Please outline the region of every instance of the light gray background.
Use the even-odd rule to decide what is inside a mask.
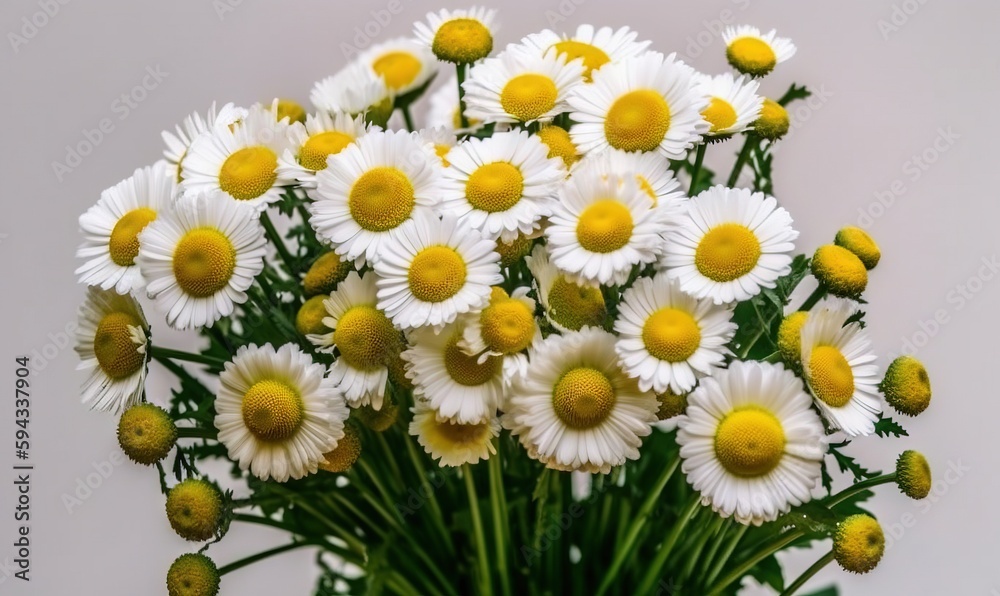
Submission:
[[[999,594],[1000,510],[996,505],[1000,456],[993,440],[1000,412],[995,390],[1000,284],[982,263],[998,255],[996,174],[998,3],[987,1],[852,0],[834,3],[752,0],[685,1],[507,0],[500,14],[504,44],[540,28],[570,29],[580,23],[632,27],[662,51],[677,51],[706,73],[724,69],[723,44],[711,33],[722,21],[772,27],[795,41],[800,52],[764,83],[763,91],[777,96],[794,80],[823,92],[823,99],[795,111],[797,128],[777,155],[776,195],[795,217],[802,251],[811,252],[844,224],[863,223],[881,244],[884,256],[867,293],[872,336],[880,353],[900,352],[905,338],[915,341],[932,374],[935,398],[926,415],[905,422],[912,439],[859,441],[852,448],[870,467],[890,468],[897,452],[910,447],[926,451],[940,480],[928,504],[918,506],[883,486],[872,508],[895,536],[881,566],[868,577],[851,577],[831,565],[810,586],[839,582],[847,594],[912,593]],[[0,6],[3,101],[0,220],[0,384],[13,385],[15,356],[26,353],[57,354],[34,375],[33,440],[32,581],[29,585],[0,573],[0,594],[160,594],[169,561],[189,548],[167,526],[154,471],[121,464],[70,514],[62,501],[116,450],[113,416],[89,412],[79,404],[75,354],[61,345],[58,335],[73,320],[84,290],[74,280],[77,216],[98,199],[101,190],[161,156],[160,131],[216,100],[247,104],[279,95],[306,101],[312,81],[338,70],[346,60],[340,47],[368,25],[378,41],[406,34],[428,9],[462,3],[397,0],[400,12],[381,28],[370,12],[385,10],[390,3],[301,0],[68,1],[16,52],[7,34],[19,33],[46,0],[5,0]],[[306,594],[313,581],[311,555],[296,552],[225,577],[224,594]],[[13,456],[12,389],[0,405],[0,561],[12,557]],[[212,553],[222,564],[283,541],[277,533],[237,528]],[[108,117],[114,127],[82,163],[58,181],[52,165]],[[141,83],[148,66],[168,74],[125,119],[118,98]],[[734,146],[711,147],[708,162],[728,170]],[[788,558],[793,577],[815,558],[815,553]],[[165,333],[156,313],[157,336],[178,344],[185,339]],[[167,377],[155,369],[153,383],[162,388]],[[958,137],[940,141],[941,130]]]

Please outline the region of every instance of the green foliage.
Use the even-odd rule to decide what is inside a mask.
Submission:
[[[797,255],[792,263],[790,273],[778,279],[774,288],[765,288],[756,296],[737,305],[734,316],[738,329],[732,343],[733,352],[751,359],[762,359],[773,353],[777,348],[776,338],[785,307],[789,302],[792,293],[808,272],[808,259],[803,255]]]
[[[878,436],[883,437],[891,436],[896,437],[909,436],[907,431],[897,422],[890,417],[880,413],[878,419],[875,424],[875,432]]]

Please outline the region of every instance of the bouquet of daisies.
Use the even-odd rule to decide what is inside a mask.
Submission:
[[[170,565],[166,585],[171,596],[214,596],[227,573],[288,550],[310,548],[321,571],[315,594],[733,594],[747,576],[790,595],[833,559],[848,572],[868,573],[884,554],[884,534],[862,505],[876,486],[893,483],[913,499],[927,496],[932,481],[923,455],[907,450],[888,474],[869,470],[849,455],[852,441],[907,434],[883,406],[912,417],[928,407],[931,392],[926,369],[912,357],[899,357],[882,373],[865,330],[862,294],[881,253],[870,235],[848,226],[810,257],[796,253],[793,218],[772,195],[773,146],[790,130],[786,106],[810,93],[796,84],[775,101],[760,95],[762,78],[796,52],[791,41],[749,26],[731,28],[722,35],[732,72],[710,76],[657,51],[630,30],[582,26],[570,34],[544,30],[494,53],[494,11],[477,8],[428,14],[409,37],[374,46],[312,89],[313,114],[287,99],[245,108],[229,104],[191,115],[164,137],[166,158],[111,186],[81,218],[80,281],[88,286],[77,337],[85,405],[120,415],[118,441],[131,460],[158,470],[170,527],[197,546]],[[223,565],[209,555],[234,522],[283,529],[287,542]],[[832,537],[833,547],[801,575],[786,577],[775,553]],[[200,348],[187,352],[162,344],[145,312],[159,311],[168,327],[196,332]],[[737,153],[725,185],[704,163],[707,151]],[[229,460],[233,478],[208,478],[200,464]],[[147,374],[164,378],[147,389]],[[817,288],[794,293],[803,280]]]

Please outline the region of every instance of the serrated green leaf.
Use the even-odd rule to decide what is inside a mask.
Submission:
[[[880,413],[879,418],[875,424],[875,432],[879,437],[895,436],[893,437],[909,436],[907,431],[897,422],[891,418]]]

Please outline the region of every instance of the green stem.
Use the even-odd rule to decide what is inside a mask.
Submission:
[[[427,493],[427,503],[431,507],[432,515],[446,547],[449,555],[454,556],[455,552],[455,548],[445,522],[444,517],[436,496],[436,487],[430,482],[423,464],[411,435],[407,434],[404,439],[412,462],[420,477],[421,487],[428,486],[428,491],[421,490],[421,493]]]
[[[835,495],[831,496],[825,504],[829,508],[833,507],[854,495],[862,491],[895,481],[897,476],[895,472],[885,474],[856,483],[840,492]]]
[[[210,429],[205,429],[193,427],[178,427],[176,437],[179,439],[188,438],[217,440],[217,431]]]
[[[791,584],[781,593],[781,596],[790,596],[793,594],[818,572],[834,559],[834,554],[832,550],[817,561],[805,571]]]
[[[281,259],[292,276],[296,275],[297,271],[294,258],[286,247],[282,238],[278,232],[270,218],[268,213],[265,211],[260,213],[260,220],[265,230],[267,236],[272,245],[275,247]]]
[[[824,298],[827,292],[821,284],[809,296],[798,310],[801,312],[809,311],[814,306],[822,299]]]
[[[623,545],[616,549],[615,557],[609,569],[605,575],[596,593],[601,596],[606,593],[616,580],[623,564],[629,559],[648,518],[667,484],[679,465],[680,458],[676,457],[664,470],[654,486],[648,493],[636,516],[633,520],[627,533]]]
[[[411,132],[415,130],[409,103],[401,108],[407,130]]]
[[[509,521],[503,482],[503,470],[501,456],[502,437],[497,440],[497,451],[488,460],[491,502],[497,565],[503,594],[507,596],[511,595],[510,581],[507,564],[508,535]]]
[[[713,521],[709,522],[708,527],[704,530],[695,543],[694,548],[685,554],[686,563],[680,577],[682,583],[686,581],[694,571],[694,567],[700,559],[701,553],[710,539],[721,531],[722,525],[725,519],[715,514]]]
[[[469,502],[475,540],[479,569],[480,595],[492,594],[492,584],[490,576],[490,568],[487,555],[485,536],[479,508],[478,499],[471,468],[468,464],[463,464],[462,470]]]
[[[694,165],[691,176],[691,180],[688,195],[693,197],[703,163],[707,147],[707,143],[704,142],[698,146]]]
[[[762,362],[773,363],[778,363],[782,361],[782,357],[780,353],[776,351],[763,359],[762,358]]]
[[[238,569],[279,554],[307,546],[316,546],[316,544],[309,542],[294,542],[265,551],[256,554],[239,560],[224,566],[218,569],[219,576],[223,576]]]
[[[744,167],[753,149],[757,144],[758,141],[756,135],[751,132],[746,134],[746,139],[743,147],[738,156],[728,180],[727,186],[731,188],[735,186]]]
[[[657,552],[654,560],[640,585],[638,593],[645,594],[652,593],[653,588],[659,580],[670,555],[684,528],[700,507],[700,494],[695,494],[686,508],[680,515],[670,533]]]
[[[216,357],[156,346],[149,346],[149,354],[155,359],[160,360],[164,359],[177,360],[206,365],[219,368],[222,368],[226,361]]]
[[[755,553],[717,583],[706,593],[710,596],[721,594],[724,589],[733,582],[741,578],[757,565],[761,561],[786,547],[803,536],[805,534],[800,530],[789,530]]]
[[[749,526],[741,524],[733,536],[731,536],[727,545],[707,576],[706,585],[711,584],[720,573],[728,561],[749,528]]]
[[[305,204],[301,203],[297,205],[297,210],[302,220],[307,237],[313,244],[317,244],[318,242],[315,232],[310,222],[310,214],[308,209]]]
[[[459,112],[460,128],[464,130],[469,126],[466,114],[466,106],[464,94],[463,84],[465,80],[466,70],[466,64],[458,64],[456,66],[458,87],[459,107]]]

